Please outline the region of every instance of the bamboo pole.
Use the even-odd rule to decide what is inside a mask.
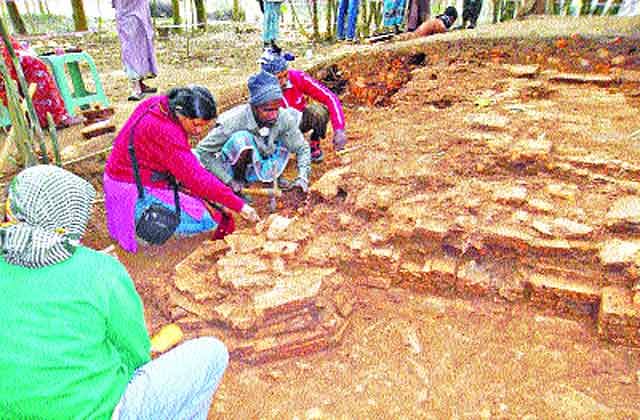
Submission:
[[[29,138],[30,130],[23,112],[17,85],[15,81],[10,77],[9,70],[5,64],[4,60],[0,60],[0,72],[5,82],[5,88],[7,96],[8,105],[8,109],[12,122],[12,126],[5,140],[6,143],[3,148],[3,152],[8,152],[8,142],[12,140],[15,142],[18,153],[22,159],[22,164],[26,166],[31,166],[37,163]],[[0,164],[0,166],[4,166],[4,159]]]
[[[26,27],[24,21],[21,16],[16,4],[14,0],[7,0],[6,4],[9,16],[15,31],[20,34],[27,34]]]
[[[57,132],[53,118],[50,113],[47,112],[48,129],[49,131],[52,147],[54,155],[55,162],[57,166],[62,167],[62,162],[59,150],[59,145],[57,136]]]
[[[44,144],[44,137],[32,100],[31,95],[29,95],[29,87],[26,81],[21,65],[10,40],[4,20],[0,19],[0,34],[11,58],[16,72],[20,88],[23,93],[26,105],[36,137],[40,145],[43,156],[44,159],[48,160],[45,146],[44,151],[42,147]]]

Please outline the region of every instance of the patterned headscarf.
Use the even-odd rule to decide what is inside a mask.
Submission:
[[[49,165],[38,165],[21,171],[10,183],[7,201],[7,222],[0,226],[0,251],[8,263],[30,268],[38,268],[58,263],[70,258],[84,233],[89,219],[94,198],[96,193],[91,184],[76,175],[58,167]]]

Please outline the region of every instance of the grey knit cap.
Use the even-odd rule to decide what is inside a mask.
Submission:
[[[277,77],[265,71],[262,71],[251,76],[248,81],[248,86],[250,97],[248,102],[252,105],[259,105],[276,100],[281,100],[283,96]]]

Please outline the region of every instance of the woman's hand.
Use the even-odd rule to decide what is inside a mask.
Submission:
[[[235,179],[232,179],[229,185],[229,186],[235,194],[239,194],[241,193],[243,188],[244,188],[244,183]]]
[[[247,204],[244,204],[240,212],[240,214],[244,219],[254,223],[256,223],[260,221],[260,217],[257,212],[254,208]]]

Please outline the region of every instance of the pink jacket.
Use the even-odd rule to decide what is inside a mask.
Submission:
[[[305,94],[327,107],[334,131],[346,128],[344,116],[339,98],[324,85],[301,70],[288,69],[288,77],[290,84],[283,91],[284,96],[283,101],[284,106],[294,108],[302,112],[307,104],[305,98]]]

